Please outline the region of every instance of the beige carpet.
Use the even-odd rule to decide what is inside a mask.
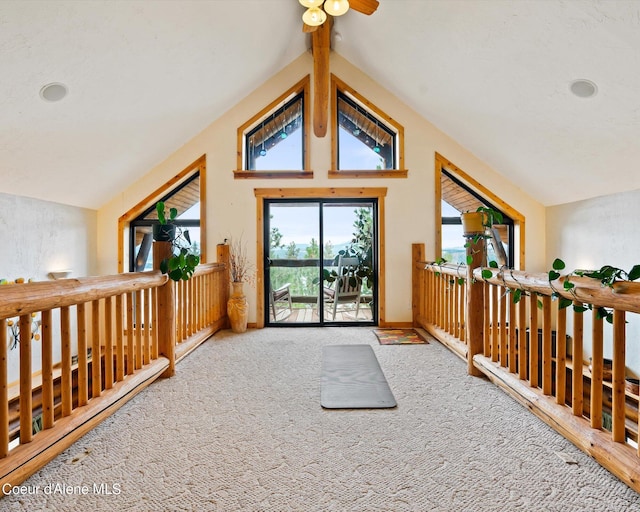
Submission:
[[[225,330],[178,365],[175,378],[158,381],[26,482],[41,489],[33,496],[9,496],[0,500],[1,510],[114,511],[500,511],[640,511],[640,497],[486,380],[466,376],[464,363],[437,342],[412,347],[379,345],[370,328],[274,328],[237,335]],[[373,348],[399,405],[394,409],[364,410],[323,410],[319,404],[322,344],[368,343]],[[49,483],[89,487],[87,495],[44,495],[43,488]],[[569,454],[578,464],[565,464],[554,452]],[[94,493],[93,484],[111,490],[119,490],[119,494]]]

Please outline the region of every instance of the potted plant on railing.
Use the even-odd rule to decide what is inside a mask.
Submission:
[[[153,237],[155,241],[164,242],[169,242],[171,245],[171,256],[161,261],[160,270],[169,276],[169,278],[175,281],[186,280],[190,279],[200,261],[199,256],[193,253],[191,249],[191,240],[188,230],[183,230],[173,222],[176,218],[178,213],[176,208],[170,208],[168,216],[165,211],[165,202],[159,201],[156,205],[156,210],[158,218],[158,224],[153,224]]]

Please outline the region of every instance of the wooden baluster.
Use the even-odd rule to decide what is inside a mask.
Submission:
[[[1,319],[0,324],[0,458],[6,457],[9,452],[9,413],[8,390],[7,348],[7,328],[6,319]]]
[[[572,350],[573,356],[572,387],[572,411],[575,416],[583,416],[583,323],[583,314],[574,310],[573,321],[573,346]],[[574,306],[581,308],[583,304],[575,300]]]
[[[491,292],[492,286],[485,282],[483,284],[484,310],[483,315],[484,337],[484,357],[491,357],[492,352],[491,333],[491,316],[490,312],[491,298]]]
[[[117,295],[115,301],[116,311],[115,309],[116,333],[116,381],[120,382],[124,380],[125,372],[125,361],[124,338],[124,324],[123,320],[124,318],[123,295]]]
[[[188,309],[189,317],[190,315],[188,337],[196,332],[196,312],[197,308],[196,306],[197,302],[196,293],[197,288],[196,286],[197,282],[186,281],[186,283],[189,294],[190,300]]]
[[[31,315],[21,315],[19,319],[20,339],[19,347],[20,367],[20,400],[19,404],[20,412],[20,443],[24,444],[32,441],[32,381],[31,348],[30,335],[28,339],[26,334],[31,332]]]
[[[85,406],[88,402],[89,396],[88,391],[89,387],[88,368],[87,345],[86,309],[84,302],[76,305],[76,312],[78,360],[78,406]]]
[[[433,273],[429,270],[425,270],[426,286],[425,301],[424,306],[425,310],[424,312],[426,321],[429,325],[434,323],[434,292]]]
[[[447,276],[447,324],[446,329],[449,335],[453,335],[454,331],[453,327],[454,321],[454,304],[458,304],[455,295],[455,279],[451,276]]]
[[[134,314],[133,293],[126,293],[127,307],[127,319],[126,338],[127,342],[126,347],[126,371],[127,375],[132,375],[135,370],[134,322]]]
[[[593,309],[592,330],[592,347],[591,370],[590,423],[592,428],[599,429],[603,427],[602,415],[603,395],[603,319],[598,317],[597,308]]]
[[[612,383],[613,387],[612,398],[612,438],[614,442],[624,443],[626,435],[625,428],[625,409],[626,405],[625,384],[625,368],[626,364],[625,353],[625,312],[620,310],[613,310],[613,376]]]
[[[530,298],[530,311],[529,334],[529,375],[530,385],[533,387],[539,387],[539,379],[538,366],[539,362],[538,351],[539,344],[538,335],[538,294],[535,293],[531,293]]]
[[[509,348],[508,354],[509,370],[510,372],[515,374],[518,370],[516,352],[516,334],[517,328],[516,323],[516,305],[513,300],[513,296],[511,292],[507,295],[505,295],[505,300],[507,300],[509,304],[509,334],[508,338]]]
[[[451,291],[452,289],[451,303],[450,334],[459,340],[459,313],[458,309],[459,299],[459,286],[457,282],[457,278],[451,275]]]
[[[564,406],[566,403],[566,375],[567,371],[566,364],[566,356],[567,352],[566,341],[566,308],[562,308],[558,307],[557,315],[556,350],[556,402],[559,404]],[[561,301],[557,301],[559,307]]]
[[[143,364],[142,335],[142,324],[141,326],[142,317],[141,290],[136,290],[134,295],[135,305],[135,320],[134,324],[135,334],[135,368],[138,369],[142,368]]]
[[[100,300],[92,300],[92,358],[91,362],[92,376],[92,398],[100,397],[102,390],[102,363],[100,327]]]
[[[151,323],[152,329],[152,335],[151,356],[153,360],[158,359],[158,320],[157,322],[158,314],[158,307],[157,309],[158,301],[157,288],[153,288],[152,291],[151,305],[152,307],[152,319]]]
[[[61,331],[61,394],[62,416],[65,417],[70,415],[72,411],[72,394],[73,390],[71,368],[71,338],[70,315],[69,307],[60,307]]]
[[[499,362],[499,322],[498,318],[499,312],[498,298],[499,290],[497,286],[491,285],[491,331],[492,335],[491,358],[492,362]]]
[[[507,338],[506,331],[507,327],[506,302],[507,298],[502,287],[496,287],[496,289],[499,294],[499,341],[500,352],[499,354],[500,364],[503,368],[507,366]]]
[[[465,306],[466,298],[465,294],[466,286],[466,281],[464,281],[458,285],[459,289],[459,304],[458,308],[459,314],[459,324],[458,337],[461,341],[466,342],[466,335],[465,328],[466,316],[465,314],[466,310]],[[483,287],[483,295],[484,293],[484,285]]]
[[[149,288],[145,288],[144,291],[144,336],[144,344],[143,342],[144,350],[143,354],[144,360],[144,365],[149,364],[151,360],[151,350],[150,327],[151,318],[150,311],[150,301],[151,293]]]
[[[527,302],[525,296],[522,296],[518,304],[518,363],[519,379],[526,380],[528,376],[527,353]]]
[[[42,347],[41,345],[42,371],[42,421],[43,429],[51,429],[54,425],[54,395],[53,372],[53,355],[51,310],[46,310],[41,313]]]
[[[177,282],[175,285],[175,298],[177,310],[176,315],[176,338],[177,342],[180,342],[182,338],[183,328],[183,314],[182,316],[183,304],[182,302],[183,298],[183,287],[181,282]]]
[[[542,296],[543,308],[543,322],[542,327],[543,331],[542,336],[542,393],[548,396],[552,394],[552,343],[551,306],[551,297],[546,295]]]
[[[114,377],[114,365],[113,342],[113,308],[112,297],[108,297],[104,299],[105,317],[105,362],[104,366],[105,378],[105,389],[110,389],[113,387]]]

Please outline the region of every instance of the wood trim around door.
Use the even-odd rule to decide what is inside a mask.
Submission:
[[[366,188],[362,187],[345,188],[255,188],[254,193],[256,200],[256,316],[256,328],[264,328],[264,249],[264,220],[263,216],[265,199],[300,199],[304,198],[327,199],[337,198],[354,199],[377,199],[378,207],[378,323],[384,326],[385,306],[386,302],[385,285],[385,218],[384,199],[387,193],[387,187]]]

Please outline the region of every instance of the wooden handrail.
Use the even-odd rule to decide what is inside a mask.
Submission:
[[[474,270],[473,277],[477,280],[483,280],[494,285],[505,286],[511,289],[521,289],[527,292],[532,292],[549,296],[554,293],[570,300],[628,312],[640,313],[640,283],[623,281],[614,283],[612,287],[605,286],[598,280],[593,278],[573,276],[563,276],[549,283],[547,273],[532,273],[508,269],[500,270],[485,267]],[[494,275],[490,278],[483,279],[481,270],[491,270]],[[564,290],[564,283],[568,279],[576,286],[571,290]]]
[[[422,265],[425,270],[429,270],[433,272],[440,273],[445,275],[449,275],[464,279],[468,278],[467,277],[467,266],[462,264],[457,265],[449,263],[438,264],[433,262],[418,262],[417,265],[420,266]]]
[[[104,276],[66,279],[49,282],[35,282],[0,286],[0,319],[30,314],[35,312],[74,305],[80,303],[89,302],[145,288],[152,288],[161,286],[167,282],[167,276],[157,271],[132,273]]]

